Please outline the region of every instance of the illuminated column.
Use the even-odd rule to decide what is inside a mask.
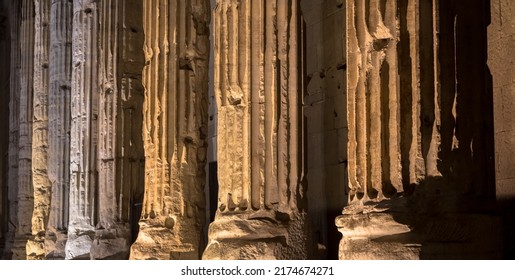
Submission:
[[[303,198],[305,189],[302,183],[303,169],[301,148],[302,118],[301,104],[302,88],[302,75],[300,13],[298,1],[276,0],[272,1],[217,1],[214,17],[214,83],[218,109],[218,133],[217,146],[219,190],[218,209],[215,220],[210,226],[208,247],[203,255],[203,259],[304,259],[309,257],[311,250]]]

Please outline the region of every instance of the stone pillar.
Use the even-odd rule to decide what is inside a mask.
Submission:
[[[493,181],[492,106],[484,46],[488,22],[483,1],[406,0],[386,1],[367,0],[363,1],[347,1],[347,79],[349,204],[335,221],[343,237],[340,246],[340,259],[393,259],[452,258],[466,251],[467,258],[489,258],[496,254],[496,238],[480,247],[483,235],[491,228],[497,228],[497,219],[490,215],[493,211],[489,207],[495,188]],[[438,248],[445,246],[446,255],[437,255]],[[474,216],[473,212],[488,213]]]
[[[141,135],[143,120],[142,121],[143,90],[141,78],[144,61],[143,47],[142,13],[143,5],[142,1],[105,0],[98,2],[99,15],[98,50],[99,117],[98,122],[98,175],[99,219],[94,242],[91,249],[91,259],[98,259],[112,258],[117,259],[126,259],[129,255],[129,248],[132,241],[130,224],[132,215],[136,215],[134,206],[138,199],[143,196],[144,172],[143,144]]]
[[[5,239],[5,246],[3,259],[12,259],[12,250],[16,228],[17,218],[17,196],[18,174],[18,167],[19,119],[18,113],[19,111],[19,89],[20,85],[19,74],[19,70],[21,64],[19,42],[21,1],[17,1],[9,5],[10,21],[9,23],[10,27],[11,49],[10,78],[9,119],[9,137],[8,160],[8,227]]]
[[[53,0],[50,9],[50,39],[49,74],[48,121],[48,176],[51,183],[51,204],[45,239],[45,254],[47,259],[64,259],[67,236],[69,209],[70,165],[70,122],[72,60],[72,9],[73,3],[67,0]]]
[[[46,227],[50,210],[51,192],[51,183],[48,177],[48,124],[49,54],[49,28],[50,0],[34,0],[35,15],[34,70],[34,82],[33,87],[34,91],[33,104],[32,147],[32,183],[34,190],[34,208],[32,216],[32,237],[27,243],[26,249],[27,253],[27,259],[43,259],[45,255],[44,242]]]
[[[10,80],[11,76],[10,61],[11,56],[10,49],[11,49],[9,15],[9,3],[2,2],[0,5],[0,21],[4,23],[0,27],[0,61],[3,61],[3,66],[0,70],[0,90],[3,94],[0,95],[0,130],[4,137],[0,138],[0,259],[4,256],[5,243],[9,227],[9,201],[8,168],[9,130],[9,116]]]
[[[301,99],[302,87],[302,68],[300,58],[301,35],[299,1],[275,0],[271,1],[217,1],[214,16],[214,83],[218,109],[218,160],[219,200],[215,221],[209,226],[209,243],[203,255],[203,259],[306,259],[312,254],[305,213],[302,154],[302,125]]]
[[[27,241],[32,235],[31,221],[34,204],[34,196],[32,182],[32,131],[33,109],[33,82],[34,60],[34,0],[23,0],[21,3],[21,8],[19,40],[19,44],[16,48],[20,50],[20,68],[18,69],[19,79],[19,91],[14,93],[19,95],[18,115],[12,117],[18,117],[18,122],[19,128],[18,135],[18,148],[17,201],[17,219],[15,237],[12,251],[13,253],[12,259],[26,259],[26,245]]]
[[[507,0],[492,0],[490,9],[492,19],[488,31],[488,63],[492,72],[493,80],[495,136],[496,180],[496,196],[501,206],[503,217],[503,229],[504,233],[503,246],[505,254],[504,259],[515,259],[515,241],[512,237],[515,232],[515,203],[513,203],[515,196],[515,166],[513,162],[515,155],[515,112],[511,104],[515,104],[515,59],[510,50],[515,48],[515,2]]]
[[[145,97],[143,109],[143,136],[145,152],[145,194],[138,238],[131,248],[131,259],[199,259],[201,252],[200,243],[203,223],[205,222],[205,204],[204,200],[207,124],[209,34],[210,9],[208,0],[195,0],[178,1],[153,0],[144,2],[143,9],[144,13],[143,22],[145,37],[144,49],[145,55],[145,67],[143,73],[143,84],[145,88]]]
[[[397,52],[400,31],[397,27],[397,1],[389,1],[381,8],[378,1],[349,1],[347,5],[347,43],[348,107],[349,139],[348,150],[349,198],[351,202],[366,201],[377,197],[380,201],[385,195],[383,191],[383,179],[387,179],[389,192],[403,192],[403,183],[416,184],[425,174],[424,163],[421,156],[420,135],[417,131],[419,126],[420,96],[419,88],[415,87],[410,96],[406,95],[404,104],[400,104],[400,86],[410,87],[417,84],[418,72],[408,73],[413,84],[401,84],[397,74],[399,62]],[[413,65],[417,67],[417,43],[412,41],[413,48],[406,49],[408,55],[414,55]],[[411,106],[403,106],[404,112],[412,114],[401,123],[401,106],[406,104]],[[417,36],[413,26],[404,26],[410,28],[411,36],[408,40]],[[401,134],[401,127],[409,132],[415,130],[412,134]],[[402,167],[405,168],[406,177],[402,177]],[[405,146],[401,155],[401,139]],[[412,24],[416,21],[411,17]]]
[[[73,3],[72,81],[71,88],[71,127],[70,150],[70,197],[68,239],[65,249],[67,259],[89,258],[90,250],[95,234],[95,226],[98,222],[98,173],[97,169],[98,131],[98,119],[99,113],[98,106],[99,90],[97,78],[97,72],[98,56],[96,43],[98,34],[98,2],[93,0],[78,0]]]
[[[143,66],[143,55],[137,45],[142,44],[143,34],[140,29],[142,4],[113,0],[104,1],[79,1],[73,4],[73,57],[71,115],[70,176],[70,222],[66,247],[66,258],[123,259],[128,257],[130,244],[132,240],[130,223],[136,209],[135,204],[142,195],[143,183],[143,150],[141,136],[143,92],[141,84],[141,70]],[[61,148],[67,146],[66,142],[61,144]]]

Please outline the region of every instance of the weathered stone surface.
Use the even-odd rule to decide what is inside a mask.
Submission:
[[[95,230],[95,239],[90,249],[90,255],[92,259],[100,259],[98,260],[107,259],[127,259],[128,257],[130,246],[130,231],[128,226],[120,226],[116,227],[112,226],[107,230]]]
[[[9,175],[8,157],[9,147],[9,124],[10,120],[9,113],[10,83],[10,72],[11,68],[10,62],[11,54],[10,50],[11,48],[9,18],[9,3],[0,2],[0,21],[4,23],[0,27],[0,61],[3,61],[3,67],[0,67],[0,92],[4,92],[0,97],[0,130],[3,131],[4,137],[0,138],[0,165],[0,258],[4,257],[4,249],[9,230],[9,187],[8,183]]]
[[[50,43],[49,66],[48,127],[48,177],[51,182],[51,203],[45,239],[45,254],[48,259],[65,259],[64,248],[66,243],[69,213],[70,161],[71,89],[72,59],[72,2],[65,0],[58,1],[52,1],[50,9]]]
[[[210,224],[208,246],[203,255],[203,259],[248,258],[266,258],[279,259],[284,257],[301,259],[308,258],[312,253],[307,222],[305,222],[302,177],[303,165],[301,153],[302,141],[302,125],[300,103],[301,89],[298,78],[302,73],[300,66],[300,10],[298,1],[269,1],[263,2],[229,1],[217,1],[213,20],[214,38],[214,79],[216,100],[218,108],[218,179],[219,183],[218,212],[214,223]],[[271,230],[274,223],[284,228],[284,235]],[[261,212],[268,214],[253,221],[252,215],[259,216]],[[244,245],[237,240],[238,235],[247,240]],[[253,252],[262,251],[262,257],[256,256]],[[235,229],[232,233],[224,228]],[[265,222],[258,222],[262,218]],[[289,254],[282,253],[289,250]]]
[[[97,164],[98,156],[96,152],[98,148],[98,89],[98,55],[95,43],[98,32],[98,3],[92,0],[74,1],[73,10],[72,76],[71,85],[71,118],[70,141],[70,204],[69,214],[68,237],[65,250],[67,259],[78,258],[84,258],[89,252],[93,238],[83,235],[88,232],[93,232],[98,219],[98,175]]]
[[[13,259],[26,259],[26,242],[32,235],[32,226],[31,222],[34,205],[34,197],[32,181],[32,146],[33,90],[34,50],[34,2],[31,0],[25,0],[21,2],[21,17],[19,18],[20,32],[19,46],[16,46],[20,52],[19,85],[19,91],[14,94],[19,94],[18,115],[19,134],[18,141],[18,156],[17,215],[16,228],[13,247],[12,251],[13,255]]]
[[[305,259],[314,256],[313,245],[308,233],[309,226],[305,224],[306,220],[305,214],[300,214],[299,216],[284,220],[285,217],[276,212],[269,210],[258,210],[258,211],[236,214],[218,214],[214,222],[210,224],[209,231],[209,238],[210,242],[203,254],[203,259],[212,260],[240,260],[245,259],[249,260],[298,259]]]
[[[143,73],[143,83],[145,90],[143,133],[145,152],[145,194],[138,238],[131,249],[131,259],[199,259],[201,254],[200,242],[202,229],[205,219],[205,206],[204,197],[207,125],[209,33],[210,10],[208,1],[155,1],[145,1],[143,24],[145,36],[144,50],[146,63]],[[159,249],[155,251],[155,244],[160,244]]]
[[[73,58],[71,138],[70,222],[66,247],[66,258],[84,258],[88,254],[81,248],[87,245],[90,259],[128,258],[131,237],[131,224],[139,214],[135,206],[143,192],[143,149],[141,137],[143,90],[141,86],[141,70],[143,66],[143,51],[135,46],[142,44],[143,34],[138,28],[141,24],[141,4],[124,1],[82,1],[74,6]],[[89,238],[84,238],[84,232],[88,232]]]
[[[349,214],[338,217],[336,223],[343,237],[340,243],[340,259],[351,260],[389,260],[393,259],[404,260],[429,259],[497,259],[501,257],[499,249],[502,245],[502,240],[498,238],[490,238],[486,241],[484,236],[500,236],[500,230],[501,219],[493,215],[489,215],[454,213],[432,213],[428,215],[420,213],[398,212],[390,212],[359,214]]]
[[[73,259],[77,260],[84,259],[90,259],[90,255],[92,246],[94,239],[94,231],[86,231],[83,229],[81,229],[80,232],[81,235],[68,233],[68,240],[66,244],[65,249],[66,259]]]
[[[494,214],[492,200],[495,189],[493,179],[492,112],[486,63],[485,35],[489,17],[485,15],[485,3],[478,1],[464,7],[460,1],[389,1],[383,4],[371,1],[347,1],[347,73],[348,147],[349,204],[337,220],[337,225],[343,236],[340,247],[340,259],[363,258],[399,258],[404,259],[423,258],[425,247],[418,251],[406,245],[401,236],[397,244],[367,241],[358,246],[353,240],[361,239],[372,240],[378,234],[389,236],[400,235],[399,226],[376,219],[386,217],[409,216],[408,220],[400,225],[400,229],[424,222],[437,223],[443,213],[470,213],[479,210]],[[422,244],[422,236],[413,238],[413,243]],[[494,251],[500,249],[499,244],[491,244]],[[382,211],[384,216],[368,213]],[[436,217],[418,217],[429,213]],[[472,29],[478,36],[468,36]],[[464,229],[473,229],[472,225],[465,225]],[[446,228],[441,232],[454,231]],[[445,234],[436,238],[445,239]],[[476,257],[483,253],[477,250]],[[475,258],[473,253],[466,258]],[[369,249],[359,249],[361,245]],[[392,250],[398,253],[387,254]]]
[[[32,183],[34,191],[34,208],[32,216],[32,238],[28,242],[26,249],[27,259],[43,259],[45,254],[44,243],[45,233],[50,211],[51,197],[51,183],[48,177],[48,112],[49,90],[49,59],[50,41],[49,30],[50,0],[34,0],[35,16],[34,67],[33,125],[32,123]]]
[[[513,37],[513,5],[504,0],[479,1],[457,0],[355,0],[279,0],[267,1],[207,0],[170,1],[166,0],[0,0],[0,93],[0,132],[7,136],[0,139],[0,250],[2,258],[29,259],[236,259],[284,259],[335,258],[339,250],[341,259],[498,259],[502,247],[507,258],[513,254],[512,150],[510,137],[512,130],[513,57],[509,52]],[[204,200],[206,156],[219,162],[210,162],[210,170],[218,165],[218,178],[210,175],[210,197],[219,203],[207,205]],[[209,114],[216,133],[208,128],[208,91],[214,94]],[[214,219],[207,232],[205,218]],[[503,212],[503,227],[497,209]],[[210,28],[210,12],[215,18]],[[494,135],[496,147],[494,173]],[[495,104],[495,135],[493,128]]]
[[[19,137],[19,119],[18,115],[19,93],[19,85],[20,85],[18,72],[21,64],[19,42],[19,22],[21,7],[21,2],[16,3],[10,3],[9,12],[11,15],[9,19],[11,46],[10,80],[9,117],[9,137],[8,160],[8,183],[7,204],[8,222],[5,240],[4,258],[8,259],[12,259],[12,250],[16,228],[17,215],[18,211],[17,207],[18,175],[18,157],[19,151],[18,147]]]
[[[130,223],[134,223],[141,213],[133,206],[137,203],[141,203],[141,198],[143,194],[144,174],[143,144],[141,135],[142,127],[142,116],[143,92],[141,72],[144,62],[144,57],[142,48],[144,35],[141,29],[143,3],[117,0],[108,0],[99,3],[98,64],[98,79],[99,87],[98,106],[99,110],[98,153],[98,212],[98,219],[95,241],[92,245],[91,252],[91,259],[128,258],[130,242],[133,240]]]

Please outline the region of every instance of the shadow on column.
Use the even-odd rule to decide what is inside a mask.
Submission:
[[[5,62],[0,69],[0,135],[9,135],[9,106],[10,84],[10,50],[9,21],[7,11],[3,0],[0,4],[0,61]],[[1,137],[0,140],[0,259],[4,256],[11,255],[4,252],[6,237],[9,225],[9,209],[7,177],[8,169],[8,153],[9,137]]]

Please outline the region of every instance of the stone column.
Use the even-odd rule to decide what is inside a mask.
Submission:
[[[299,3],[295,0],[253,1],[220,1],[216,5],[214,16],[214,83],[218,109],[218,163],[219,197],[218,209],[215,220],[209,227],[209,243],[203,255],[203,259],[306,259],[312,252],[305,216],[304,187],[302,183],[303,169],[301,152],[302,142],[302,113],[300,109],[302,89],[302,65],[300,59],[301,33]]]
[[[49,54],[49,28],[50,0],[34,0],[35,15],[34,70],[34,82],[33,87],[34,91],[33,104],[32,151],[32,183],[34,190],[34,208],[32,216],[32,238],[26,243],[27,259],[43,259],[45,255],[44,242],[46,227],[50,210],[51,192],[51,183],[48,177],[48,124]]]
[[[403,192],[403,184],[416,184],[425,174],[424,162],[421,154],[419,126],[420,94],[417,84],[419,76],[417,71],[402,73],[409,75],[410,84],[401,84],[397,72],[399,67],[398,52],[399,30],[397,26],[397,1],[389,1],[381,8],[378,1],[349,1],[347,5],[347,55],[348,97],[347,102],[348,110],[349,140],[348,149],[349,199],[352,205],[359,205],[372,199],[382,200],[386,192]],[[403,26],[411,31],[406,40],[412,39],[412,47],[404,50],[407,56],[413,55],[412,66],[417,66],[418,51],[416,41],[417,34],[414,25],[415,20],[411,14],[411,26]],[[415,84],[414,89],[401,100],[400,86],[410,87]],[[401,109],[410,116],[401,120]],[[387,189],[383,190],[383,181],[388,182]],[[414,132],[401,134],[401,128],[407,132]],[[401,155],[401,140],[404,148]],[[404,166],[405,174],[401,173]]]
[[[67,259],[90,258],[89,254],[95,233],[95,226],[98,222],[98,173],[97,169],[98,133],[98,119],[99,113],[98,106],[99,90],[97,78],[97,72],[98,56],[96,43],[98,34],[98,2],[93,0],[78,0],[73,3],[72,81],[71,88],[71,127],[70,150],[70,197],[68,239],[65,250]]]
[[[10,4],[3,1],[0,5],[0,21],[4,23],[0,27],[0,61],[3,61],[3,66],[0,70],[0,90],[3,94],[0,95],[0,130],[4,136],[0,140],[0,227],[0,258],[3,258],[6,238],[9,228],[9,197],[8,173],[9,169],[8,165],[9,133],[9,106],[10,90],[11,66],[10,62],[11,54],[10,26],[9,22],[10,14],[9,8]]]
[[[34,204],[34,196],[32,182],[32,131],[33,109],[33,82],[34,60],[34,1],[30,0],[23,0],[21,3],[21,8],[19,40],[19,45],[15,47],[20,50],[20,68],[18,69],[19,79],[19,91],[14,94],[19,94],[18,115],[12,117],[18,117],[18,123],[19,127],[18,136],[18,171],[17,178],[18,182],[17,187],[17,219],[15,237],[12,251],[13,253],[13,259],[26,259],[26,245],[27,241],[32,235],[31,221]]]
[[[200,244],[203,223],[205,222],[205,206],[204,197],[207,126],[208,74],[210,8],[208,0],[192,0],[180,1],[153,0],[144,2],[143,9],[144,13],[143,22],[145,37],[144,49],[145,55],[145,67],[143,73],[143,84],[145,88],[145,97],[143,109],[143,136],[145,152],[145,194],[138,238],[131,248],[131,259],[199,259],[201,252]]]
[[[492,72],[493,81],[495,137],[496,179],[496,196],[503,214],[503,222],[504,236],[503,241],[504,259],[513,259],[515,255],[515,239],[511,238],[515,232],[515,205],[513,201],[515,194],[515,177],[511,174],[515,174],[515,166],[512,161],[515,157],[515,121],[514,123],[515,112],[512,105],[506,104],[515,104],[515,78],[515,56],[511,55],[511,51],[515,46],[515,2],[506,0],[500,1],[490,1],[491,23],[488,29],[488,63]]]
[[[130,224],[132,215],[140,215],[134,206],[143,195],[144,172],[143,144],[141,135],[143,122],[142,118],[143,90],[141,79],[141,73],[144,63],[143,46],[142,13],[143,5],[141,1],[106,0],[98,2],[99,15],[98,52],[99,115],[98,148],[98,175],[99,219],[94,242],[91,249],[91,259],[104,259],[108,258],[125,259],[129,257],[129,248],[132,241]]]
[[[51,204],[45,239],[45,254],[47,259],[65,259],[64,251],[67,238],[69,208],[70,166],[70,122],[72,60],[72,9],[73,3],[67,0],[52,0],[50,10],[50,39],[49,74],[48,121],[48,176],[51,183]]]
[[[8,220],[8,227],[5,239],[4,259],[12,259],[12,250],[16,228],[17,218],[17,196],[18,174],[18,167],[19,119],[18,113],[19,111],[19,90],[20,84],[19,75],[19,71],[21,63],[19,41],[21,1],[17,1],[9,4],[10,24],[11,51],[10,76],[9,121],[9,137],[8,160],[8,211],[9,215]]]
[[[488,205],[494,191],[493,172],[491,93],[488,87],[484,42],[487,22],[482,1],[407,0],[387,1],[368,0],[364,1],[347,1],[347,83],[349,204],[335,221],[343,237],[340,246],[340,259],[417,259],[422,256],[431,258],[434,246],[446,246],[447,259],[460,252],[464,243],[471,248],[469,256],[494,253],[478,247],[482,234],[496,227],[497,220],[490,216],[468,214],[481,209],[480,213],[489,213]],[[493,240],[490,248],[497,246]],[[476,35],[470,36],[471,29]]]

